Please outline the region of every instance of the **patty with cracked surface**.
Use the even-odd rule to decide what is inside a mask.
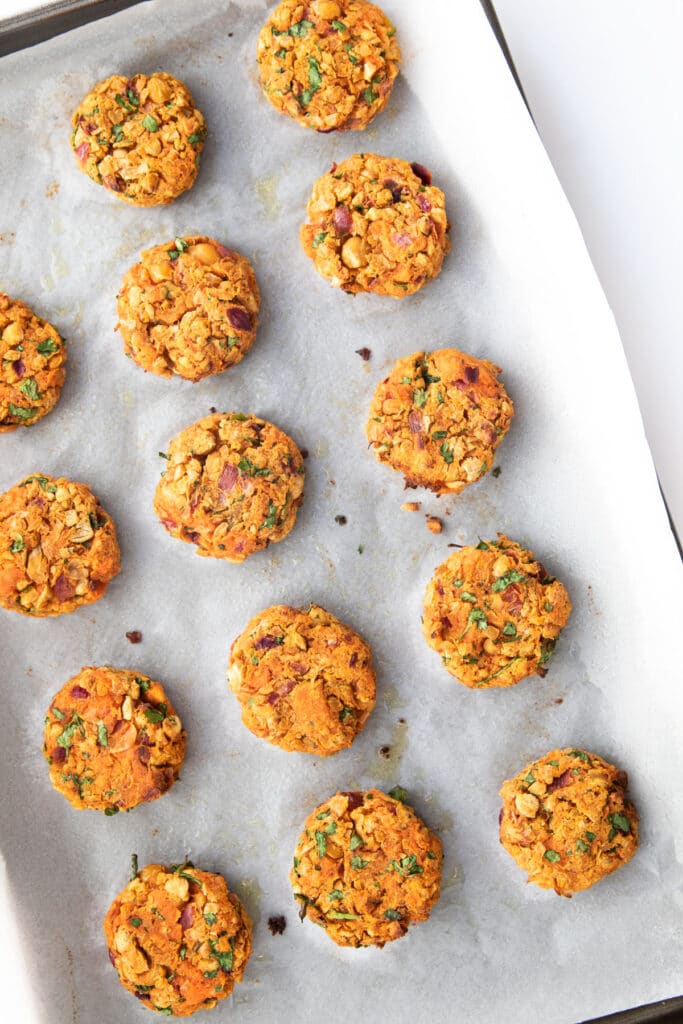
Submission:
[[[317,271],[334,286],[350,293],[369,292],[401,298],[414,293],[439,274],[445,256],[450,249],[444,193],[431,183],[431,173],[420,164],[363,152],[331,166],[331,170],[316,181],[307,208],[309,222],[302,226],[300,236],[305,253],[311,258]]]
[[[321,607],[312,604],[307,608],[298,609],[283,605],[270,607],[254,616],[231,647],[228,681],[241,706],[243,722],[252,733],[285,750],[328,756],[348,747],[363,728],[375,704],[375,678],[370,647],[356,632]]]
[[[442,861],[442,843],[409,806],[376,789],[359,792],[340,792],[315,809],[307,820],[296,847],[290,878],[295,898],[299,901],[301,919],[308,918],[325,929],[334,942],[344,947],[379,946],[402,937],[411,925],[426,920],[439,897]]]
[[[638,846],[638,815],[626,794],[627,774],[595,754],[577,748],[567,748],[553,751],[526,766],[513,779],[505,781],[500,792],[503,801],[500,817],[500,842],[519,866],[528,873],[528,881],[568,897],[591,886],[629,861]]]
[[[0,292],[0,432],[11,432],[22,426],[31,426],[51,411],[58,401],[65,378],[66,348],[65,343],[53,325],[37,315],[21,301]]]
[[[430,353],[418,352],[398,360],[387,377],[377,387],[371,404],[366,434],[376,458],[404,474],[407,486],[423,486],[439,494],[457,493],[487,473],[493,466],[496,450],[509,428],[514,411],[513,404],[499,378],[500,369],[490,362],[467,355],[455,349],[442,349]]]
[[[161,522],[172,536],[196,545],[196,554],[238,562],[286,536],[294,526],[298,508],[303,499],[304,465],[301,453],[292,439],[275,425],[253,415],[228,413],[210,415],[181,431],[169,444],[165,471],[156,489],[154,508]]]
[[[105,666],[84,668],[64,685],[51,701],[45,720],[43,751],[50,767],[50,781],[75,808],[100,810],[109,816],[156,799],[168,790],[178,778],[185,754],[186,736],[179,718],[161,684],[140,673]]]
[[[124,342],[125,353],[144,369],[166,378],[176,374],[192,382],[222,372],[241,361],[251,347],[257,331],[260,295],[253,269],[246,258],[206,236],[192,236],[173,240],[143,252],[140,260],[125,275],[118,297],[118,326]]]
[[[87,485],[40,474],[32,474],[0,496],[0,605],[7,609],[36,617],[55,616],[73,611],[102,597],[110,581],[120,571],[120,553],[113,521]]]
[[[507,687],[534,673],[544,676],[560,633],[569,618],[571,606],[565,586],[547,573],[531,552],[500,533],[497,541],[482,541],[476,546],[465,547],[453,553],[435,572],[427,588],[424,601],[423,632],[429,646],[439,653],[445,669],[460,682],[472,688]]]
[[[363,0],[314,0],[307,5],[298,0],[282,0],[271,13],[258,38],[257,61],[261,86],[266,97],[279,112],[286,114],[304,126],[323,132],[337,130],[364,129],[387,104],[399,69],[401,56],[394,27],[380,8]]]
[[[85,97],[73,114],[71,144],[80,167],[88,176],[123,201],[145,207],[168,204],[194,184],[206,135],[204,116],[195,106],[191,93],[184,84],[167,73],[158,72],[148,76],[140,73],[130,77],[114,75],[98,83]]]
[[[230,891],[222,875],[204,871],[186,864],[167,867],[153,863],[141,869],[113,901],[104,920],[104,932],[110,960],[118,973],[121,984],[147,1008],[167,1016],[186,1017],[199,1010],[210,1009],[230,995],[236,983],[241,982],[252,948],[252,924],[241,901]]]

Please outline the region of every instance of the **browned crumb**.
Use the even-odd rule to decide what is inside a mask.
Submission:
[[[368,347],[363,347],[358,350],[355,350],[357,354],[361,357],[362,360],[366,362],[370,359],[371,355],[371,351]]]
[[[139,644],[142,640],[142,635],[141,631],[137,630],[133,630],[125,633],[126,637],[131,644]]]
[[[406,502],[401,505],[401,510],[415,512],[419,510],[421,506],[421,502]]]
[[[440,534],[443,529],[443,524],[442,520],[435,516],[430,515],[426,515],[426,521],[429,531],[434,534]]]
[[[268,926],[270,931],[273,936],[283,934],[286,928],[286,918],[282,915],[268,917]]]
[[[344,515],[336,515],[335,517],[335,521],[338,525],[342,526],[346,524],[347,522],[347,517]]]

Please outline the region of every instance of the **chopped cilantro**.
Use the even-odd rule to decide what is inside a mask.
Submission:
[[[156,119],[151,115],[147,114],[143,119],[142,124],[145,129],[146,130],[151,133],[156,133],[158,130],[158,123]]]
[[[11,553],[18,553],[24,550],[25,545],[21,534],[18,534],[11,544],[9,549]]]
[[[115,144],[120,143],[123,139],[123,128],[121,124],[116,124],[112,126],[113,141]]]
[[[461,600],[470,603],[476,603],[476,597],[471,593],[466,591],[462,591],[459,596]]]
[[[267,467],[261,468],[256,467],[254,463],[247,457],[242,457],[238,463],[238,470],[246,475],[254,477],[263,476],[267,476],[271,474],[271,470]]]
[[[316,830],[315,833],[315,839],[318,856],[321,859],[326,855],[326,833],[322,831]]]
[[[134,928],[138,928],[142,924],[142,920],[138,917],[130,917],[129,922]]]
[[[130,104],[134,107],[139,107],[139,99],[136,93],[131,87],[126,90],[126,95]]]
[[[261,528],[273,529],[275,527],[277,519],[277,507],[272,500],[269,503],[268,510],[266,518],[262,524]]]
[[[135,106],[139,105],[139,101],[133,104],[125,97],[120,93],[115,95],[115,102],[125,110],[128,112],[134,112]]]
[[[344,722],[353,715],[353,711],[349,707],[344,706],[339,713],[339,718],[340,722]]]
[[[535,782],[535,778],[531,772],[528,772],[523,781],[529,784],[533,784]]]
[[[457,587],[458,588],[462,587],[464,583],[464,579],[462,579],[454,578],[452,582],[453,582],[453,586]]]
[[[608,841],[610,841],[619,833],[624,835],[629,833],[631,828],[629,819],[620,813],[613,813],[608,816],[608,820],[610,821],[612,827],[608,836]]]
[[[220,968],[227,973],[232,970],[233,962],[233,954],[232,950],[225,952],[221,952],[216,949],[216,943],[210,940],[209,941],[209,945],[212,957],[217,960]]]
[[[187,953],[187,947],[184,945],[180,947],[179,954],[181,960],[185,960]]]
[[[182,252],[184,252],[188,247],[188,243],[181,238],[177,237],[174,240],[175,248],[167,251],[171,261],[176,260]]]
[[[60,710],[56,708],[53,708],[52,711],[53,715],[60,721],[64,719],[64,713]]]
[[[138,685],[142,693],[146,693],[149,689],[150,685],[150,680],[144,678],[136,675],[134,680]]]
[[[591,842],[595,840],[596,836],[596,834],[590,831],[585,831],[585,835],[587,839]]]
[[[99,721],[97,725],[97,730],[98,742],[99,746],[104,747],[108,747],[108,735],[106,727],[103,722]]]
[[[552,863],[555,863],[561,860],[560,854],[553,850],[549,849],[544,852],[544,859],[545,859]]]
[[[341,890],[333,889],[328,895],[329,901],[340,900],[344,898],[344,894]]]
[[[553,604],[549,602],[545,602],[543,607],[546,612],[551,612],[554,608]]]
[[[436,431],[431,435],[433,440],[441,440],[448,437],[448,431]]]
[[[576,852],[583,853],[588,852],[590,848],[589,844],[585,842],[579,838],[576,842]]]
[[[364,845],[364,841],[361,836],[354,832],[350,838],[350,842],[349,846],[351,851],[353,851],[360,847]]]
[[[144,712],[148,722],[153,723],[158,723],[164,720],[166,716],[167,706],[165,703],[161,703],[155,707],[145,708]]]
[[[312,248],[316,249],[324,242],[328,235],[328,232],[321,231],[317,233],[312,242]]]
[[[112,806],[105,808],[104,812],[105,816],[113,816],[119,813],[119,808],[115,806]]]
[[[329,910],[327,916],[333,919],[340,920],[356,920],[360,918],[360,915],[349,913],[345,913]]]
[[[513,639],[517,637],[517,633],[515,624],[511,621],[507,621],[503,628],[503,635],[509,638]]]
[[[414,854],[403,856],[400,861],[392,860],[389,865],[397,872],[405,877],[423,873],[423,868],[417,862],[417,856]]]
[[[537,664],[538,669],[542,667],[550,661],[554,653],[555,644],[555,640],[548,640],[542,644],[541,655]]]
[[[575,757],[580,759],[581,761],[589,763],[589,758],[587,754],[583,751],[577,750],[572,750],[569,752],[569,756]]]
[[[436,860],[437,858],[436,854],[433,851],[429,850],[425,853],[427,858],[432,860]]]
[[[84,722],[76,712],[73,712],[70,721],[63,731],[57,739],[57,744],[65,749],[68,755],[73,739],[74,733],[80,729],[82,738],[85,738],[85,729]]]
[[[418,389],[413,392],[413,401],[416,406],[421,409],[425,407],[428,398],[427,393],[425,389]]]
[[[388,794],[390,797],[403,803],[405,803],[408,798],[408,794],[407,790],[402,787],[398,785],[390,790]]]
[[[204,141],[206,136],[206,131],[204,128],[200,128],[197,132],[192,133],[188,138],[188,141],[193,148],[194,148],[200,143]]]
[[[344,23],[336,19],[331,22],[332,26],[336,31],[341,32],[347,31],[347,27]]]
[[[395,909],[389,908],[384,913],[385,918],[391,921],[397,921],[402,919],[403,915],[399,911]]]
[[[480,541],[476,547],[477,550],[488,550],[490,549],[490,545],[486,542],[482,540],[480,540]]]
[[[41,342],[37,345],[37,349],[38,353],[44,356],[48,356],[58,351],[59,347],[52,339],[48,339]]]
[[[496,579],[492,587],[493,592],[499,592],[504,590],[513,583],[521,582],[525,580],[527,576],[515,569],[513,569]]]
[[[16,417],[21,420],[28,420],[34,417],[40,409],[36,408],[27,408],[18,406],[13,403],[8,403],[8,410],[11,415]]]
[[[473,608],[470,612],[468,618],[468,624],[476,624],[479,629],[483,631],[483,630],[487,629],[488,625],[485,613],[479,609]]]
[[[363,90],[362,94],[363,98],[367,104],[371,105],[375,100],[379,98],[379,94],[373,90],[371,86],[369,86]]]
[[[306,36],[309,29],[314,27],[312,22],[306,19],[302,19],[302,20],[290,26],[289,30],[281,33],[275,32],[273,34],[288,34],[293,37],[298,38],[302,38]]]
[[[211,979],[215,978],[218,974],[218,968],[217,968],[212,971],[204,971],[203,973],[204,977]]]
[[[369,862],[368,860],[364,860],[361,856],[357,856],[351,858],[350,864],[353,869],[358,870],[363,869],[368,866]]]
[[[444,461],[448,464],[452,464],[454,460],[454,454],[452,450],[445,441],[440,448],[440,453]]]
[[[138,859],[137,854],[133,853],[131,857],[131,880],[133,880],[137,877],[139,868],[138,865]]]
[[[359,58],[354,54],[353,49],[353,45],[350,43],[344,44],[343,49],[347,52],[349,60],[354,66],[359,64]]]

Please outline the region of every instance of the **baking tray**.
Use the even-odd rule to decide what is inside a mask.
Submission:
[[[0,21],[0,56],[17,51],[139,3],[145,4],[146,0],[62,0],[26,14]],[[651,1004],[635,1007],[610,1015],[591,1019],[582,1024],[600,1024],[604,1022],[639,1024],[662,1022],[669,1024],[683,1019],[683,995]],[[528,109],[526,98],[493,4],[488,0],[480,0],[492,30],[505,57],[511,73]],[[669,522],[680,553],[682,547],[670,514]]]

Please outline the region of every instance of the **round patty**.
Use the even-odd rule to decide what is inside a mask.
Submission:
[[[322,132],[352,129],[364,129],[387,104],[399,67],[401,55],[392,24],[380,8],[363,0],[314,0],[306,7],[298,0],[283,0],[273,11],[259,34],[257,49],[257,63],[263,92],[277,110],[304,125]]]
[[[252,267],[246,258],[204,235],[176,239],[143,252],[141,260],[125,274],[118,298],[119,329],[123,339],[125,352],[144,369],[165,377],[176,374],[193,382],[220,372],[241,361],[252,345],[257,331],[260,295]]]
[[[65,378],[66,347],[56,328],[38,316],[22,302],[0,292],[0,432],[10,432],[21,426],[31,426],[52,410],[59,398]]]
[[[304,474],[303,458],[293,440],[273,424],[252,415],[229,413],[208,416],[180,432],[169,444],[165,471],[156,489],[154,508],[161,522],[172,536],[196,545],[197,554],[241,562],[250,555],[285,537],[294,525],[298,508],[303,498]]]
[[[34,473],[0,496],[0,605],[7,609],[34,616],[54,616],[69,612],[99,599],[104,593],[109,582],[120,571],[120,555],[114,524],[87,485]]]
[[[431,174],[420,165],[364,152],[335,165],[315,183],[307,208],[309,222],[301,228],[301,241],[305,252],[313,261],[316,270],[333,285],[351,293],[368,292],[402,298],[417,291],[440,272],[444,257],[450,249],[444,193],[431,184]]]
[[[156,799],[168,790],[178,777],[185,753],[186,735],[174,708],[161,685],[139,673],[107,667],[85,667],[61,688],[52,700],[45,719],[43,751],[50,766],[50,780],[75,808],[100,810],[110,815]]]
[[[499,533],[497,541],[482,541],[475,547],[465,547],[453,553],[435,572],[427,588],[424,601],[423,632],[429,646],[440,654],[445,668],[464,685],[475,688],[511,686],[532,673],[544,675],[557,639],[571,612],[569,597],[563,585],[549,574],[531,552]]]
[[[254,734],[283,749],[327,756],[349,746],[364,726],[375,703],[375,675],[369,646],[356,632],[319,606],[312,604],[307,608],[298,609],[282,605],[271,607],[254,616],[232,646],[228,680],[241,705],[243,722]]]
[[[113,901],[104,921],[104,932],[111,962],[117,971],[122,985],[139,999],[143,1006],[168,1016],[185,1017],[201,1009],[209,1009],[230,995],[236,983],[241,981],[252,949],[252,925],[240,900],[229,891],[222,875],[200,870],[188,863],[170,867],[154,864],[143,867]]]
[[[521,868],[529,873],[528,880],[545,889],[553,889],[560,895],[569,896],[589,887],[630,860],[638,846],[638,818],[635,808],[626,796],[627,774],[594,754],[580,749],[568,748],[554,751],[526,766],[515,778],[504,782],[501,791],[503,805],[500,815],[500,842]]]
[[[89,92],[73,114],[71,144],[80,167],[88,176],[124,201],[139,206],[166,205],[192,186],[196,177],[206,134],[205,121],[186,86],[168,74],[159,72],[149,76],[140,73],[130,78],[117,74],[99,83]]]
[[[381,946],[404,935],[410,925],[426,920],[439,897],[442,860],[441,841],[408,806],[376,789],[362,792],[340,792],[315,809],[307,820],[297,845],[290,877],[302,920],[306,917],[324,928],[332,940],[342,946]]]
[[[490,362],[467,355],[455,349],[443,349],[430,353],[418,352],[398,360],[387,377],[376,387],[365,432],[376,458],[404,474],[408,486],[422,486],[441,494],[459,492],[470,483],[479,479],[492,468],[496,449],[508,430],[514,411],[513,404],[498,377],[500,369]]]

